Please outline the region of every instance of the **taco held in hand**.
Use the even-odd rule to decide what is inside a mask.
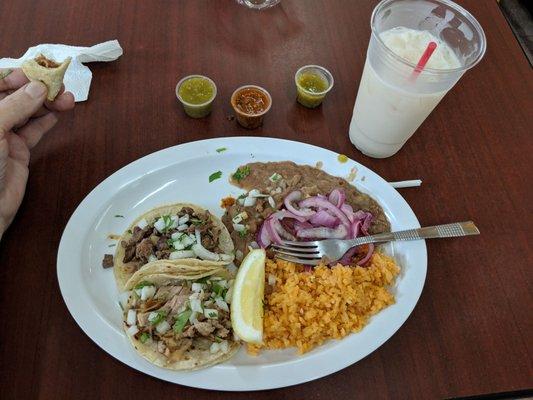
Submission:
[[[175,204],[159,207],[146,213],[133,222],[121,238],[114,257],[114,272],[118,287],[122,290],[128,280],[135,272],[148,263],[160,260],[168,260],[181,265],[199,265],[220,266],[230,264],[233,260],[234,246],[228,231],[220,220],[206,210],[191,204]]]
[[[22,65],[22,69],[25,75],[31,80],[35,80],[43,82],[46,86],[48,90],[47,100],[53,101],[59,93],[62,87],[65,73],[71,61],[71,57],[66,58],[61,64],[45,57],[45,56],[41,54],[35,58],[25,61]]]
[[[215,273],[200,279],[193,279],[170,272],[147,275],[140,271],[134,275],[127,285],[129,296],[124,309],[124,328],[134,347],[143,357],[158,366],[174,370],[193,370],[207,367],[224,361],[232,357],[239,350],[239,343],[235,340],[231,325],[229,304],[231,301],[233,280],[224,268],[220,268]]]

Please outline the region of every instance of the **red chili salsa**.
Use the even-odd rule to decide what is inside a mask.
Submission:
[[[252,88],[245,88],[237,93],[234,100],[234,106],[240,111],[246,114],[251,115],[255,115],[263,113],[267,109],[269,105],[269,100],[266,94],[258,89]]]

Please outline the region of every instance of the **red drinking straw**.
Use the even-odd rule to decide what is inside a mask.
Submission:
[[[428,44],[428,45],[418,62],[412,74],[410,80],[414,82],[423,70],[428,62],[431,56],[435,50],[438,44],[432,41]]]

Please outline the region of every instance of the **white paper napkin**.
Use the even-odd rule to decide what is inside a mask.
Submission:
[[[76,102],[87,101],[92,77],[92,73],[89,68],[82,64],[89,62],[105,62],[114,61],[123,54],[123,50],[117,40],[112,40],[89,47],[82,47],[59,44],[42,44],[29,48],[25,54],[19,59],[5,58],[0,59],[0,68],[18,68],[25,60],[33,58],[42,53],[45,56],[59,62],[70,56],[72,60],[66,72],[64,79],[64,83],[66,90],[72,92]]]

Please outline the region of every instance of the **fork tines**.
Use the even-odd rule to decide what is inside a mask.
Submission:
[[[313,265],[317,265],[322,261],[322,256],[318,248],[313,242],[294,242],[284,241],[283,244],[272,244],[272,247],[275,252],[277,257],[284,260],[301,264]]]

